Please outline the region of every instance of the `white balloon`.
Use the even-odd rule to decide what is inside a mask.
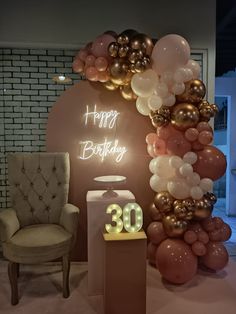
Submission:
[[[160,177],[154,174],[150,179],[150,187],[156,192],[166,191],[167,189],[167,179],[160,178]]]
[[[167,183],[167,189],[168,191],[174,198],[179,199],[184,199],[189,197],[190,195],[190,191],[189,187],[184,179],[178,179],[172,180]]]
[[[139,113],[140,113],[145,116],[148,116],[150,112],[150,109],[148,105],[148,98],[146,98],[138,97],[136,101],[136,107]]]
[[[171,90],[175,95],[179,95],[182,94],[185,90],[185,84],[182,82],[178,83],[173,84],[172,88],[171,86]]]
[[[151,69],[149,69],[142,73],[138,73],[134,74],[131,81],[131,85],[132,89],[137,96],[143,97],[147,97],[151,96],[154,90],[156,85],[157,85],[158,79],[157,74]]]
[[[163,72],[161,76],[161,81],[167,84],[168,85],[172,84],[174,79],[174,73],[170,71],[165,71],[167,72]]]
[[[192,165],[193,164],[197,161],[198,158],[196,153],[192,152],[187,152],[183,157],[184,162],[186,162]]]
[[[165,98],[168,94],[168,86],[163,82],[158,82],[156,85],[154,92],[154,94],[158,95],[163,98],[164,96]]]
[[[201,68],[199,64],[194,60],[189,60],[186,65],[187,68],[191,69],[191,70],[193,74],[193,78],[196,79],[200,77]]]
[[[196,200],[198,200],[202,198],[204,194],[202,190],[199,186],[195,186],[191,188],[190,193],[191,197]]]
[[[192,79],[193,77],[193,73],[190,68],[181,67],[177,69],[174,74],[174,80],[176,83],[180,83],[188,81]]]
[[[184,163],[179,169],[180,174],[185,177],[191,176],[193,172],[193,168],[190,164],[186,163]]]
[[[163,103],[163,106],[167,106],[170,107],[174,105],[176,101],[176,99],[174,95],[173,94],[169,94],[164,98],[162,99]]]
[[[172,167],[177,169],[181,167],[183,165],[183,161],[181,157],[177,156],[172,156],[171,158],[170,156],[169,163]]]
[[[189,186],[197,186],[200,182],[200,177],[198,173],[194,172],[193,171],[192,175],[191,175],[187,177],[186,176],[186,181]]]
[[[162,105],[162,98],[159,96],[154,94],[152,95],[148,98],[148,105],[150,109],[154,111],[159,109]]]
[[[209,178],[205,178],[201,179],[201,180],[199,185],[201,189],[205,192],[210,192],[213,188],[213,181]]]
[[[156,164],[156,159],[158,158],[154,158],[150,161],[149,165],[149,169],[151,173],[155,174]]]
[[[156,158],[155,169],[155,173],[162,178],[173,178],[175,175],[175,170],[169,163],[170,156],[159,156]]]

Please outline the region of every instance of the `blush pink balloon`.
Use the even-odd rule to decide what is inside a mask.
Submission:
[[[189,230],[185,232],[184,237],[184,241],[188,244],[193,244],[196,240],[197,242],[197,235],[194,231],[190,230]]]
[[[221,236],[221,240],[222,242],[227,241],[229,240],[232,234],[232,232],[231,228],[228,224],[224,223],[220,230]]]
[[[216,242],[221,241],[221,234],[220,229],[216,229],[214,230],[209,232],[209,235],[208,233],[210,241],[214,241]]]
[[[159,138],[163,140],[167,140],[170,136],[178,134],[181,134],[181,132],[177,130],[170,124],[169,124],[166,126],[158,127],[157,130],[157,134]]]
[[[106,70],[108,66],[108,62],[106,58],[102,57],[98,57],[97,59],[96,57],[95,63],[95,67],[96,67],[98,71],[104,71]]]
[[[207,244],[209,241],[209,237],[207,232],[205,231],[200,231],[199,233],[198,231],[197,238],[198,236],[198,241],[202,242],[203,244]]]
[[[194,254],[198,256],[202,256],[206,254],[207,250],[205,245],[201,242],[200,241],[196,241],[196,242],[192,244],[192,250]]]
[[[94,66],[96,58],[95,59],[94,55],[91,54],[87,56],[85,62],[86,66]]]
[[[195,151],[200,151],[204,149],[204,145],[198,142],[200,141],[197,140],[193,142],[192,143],[192,149],[195,153]]]
[[[88,51],[85,49],[81,49],[78,53],[78,57],[83,61],[85,62],[86,58],[88,55]]]
[[[190,128],[186,130],[185,133],[185,137],[188,141],[192,142],[197,140],[199,133],[197,129],[195,128]]]
[[[191,144],[186,140],[182,134],[181,135],[177,135],[169,137],[166,144],[166,150],[169,156],[170,155],[176,155],[182,157],[188,152],[191,150]]]
[[[211,143],[213,139],[213,137],[212,132],[204,130],[205,131],[201,131],[198,136],[198,140],[200,144],[207,145]]]
[[[104,34],[102,35],[97,37],[93,43],[91,49],[92,54],[97,57],[107,57],[108,55],[108,47],[110,43],[115,41],[115,38],[112,36],[108,34]]]
[[[96,68],[94,67],[88,67],[86,70],[85,74],[87,79],[91,81],[97,81],[98,79],[98,72]]]
[[[72,68],[75,73],[80,73],[84,71],[84,65],[83,61],[78,58],[77,58],[73,61],[72,66]]]
[[[98,75],[98,80],[101,82],[107,82],[109,79],[109,73],[108,75],[107,71],[102,71],[104,72],[99,72]]]
[[[193,253],[189,245],[183,241],[179,239],[166,239],[160,244],[157,250],[156,255],[156,264],[162,276],[167,280],[172,283],[177,284],[181,284],[185,283],[193,278],[197,271],[197,257]]]
[[[153,144],[157,139],[157,134],[155,133],[150,133],[146,136],[146,140],[145,138],[147,144],[153,145]]]
[[[218,179],[225,173],[226,167],[226,159],[224,155],[220,150],[213,146],[208,145],[206,146],[205,146],[203,150],[199,151],[196,152],[198,158],[196,162],[193,166],[193,170],[199,174],[201,178],[209,178],[213,180],[213,181]]]
[[[154,244],[150,242],[149,243],[147,247],[147,258],[149,262],[152,266],[156,266],[156,257],[155,257],[157,249],[157,245]]]
[[[199,132],[204,131],[208,131],[213,133],[213,132],[212,128],[208,122],[199,122],[196,127]]]
[[[214,217],[211,219],[213,219],[215,226],[216,229],[219,229],[223,226],[224,222],[222,219],[223,218],[218,217]]]
[[[166,146],[165,141],[161,139],[157,139],[153,144],[154,150],[155,155],[157,156],[166,154]]]
[[[168,71],[174,71],[178,67],[185,65],[189,61],[190,55],[190,48],[188,42],[182,37],[178,35],[174,34],[170,34],[165,36],[158,40],[153,49],[151,57],[153,65],[154,70],[159,74]]]
[[[201,232],[203,231],[202,226],[201,227],[200,223],[196,222],[198,223],[190,223],[188,226],[188,230],[194,231],[197,235]]]
[[[214,230],[215,228],[215,222],[213,218],[212,217],[208,217],[210,218],[207,218],[201,221],[201,225],[205,231],[209,232]]]
[[[206,245],[207,251],[207,253],[203,256],[201,258],[201,263],[207,267],[215,271],[218,271],[222,269],[227,265],[229,257],[226,249],[222,243],[218,242],[210,242]]]
[[[161,242],[167,238],[167,236],[164,230],[163,225],[161,222],[158,222],[157,221],[150,223],[150,224],[147,229],[147,235],[151,242],[157,245]]]
[[[147,151],[150,156],[154,158],[155,156],[156,158],[155,152],[154,154],[154,149],[153,145],[147,145]]]

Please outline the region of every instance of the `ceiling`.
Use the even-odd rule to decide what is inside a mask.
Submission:
[[[217,0],[216,25],[216,76],[221,76],[225,73],[231,70],[235,70],[236,66],[236,0]]]

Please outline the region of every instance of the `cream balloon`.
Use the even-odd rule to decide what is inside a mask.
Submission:
[[[164,82],[160,82],[160,80],[155,87],[154,92],[154,94],[156,94],[163,98],[167,96],[169,92],[168,91],[168,87]]]
[[[190,191],[189,187],[184,179],[178,178],[179,179],[170,180],[167,184],[167,189],[168,191],[174,198],[179,199],[185,199],[189,197],[190,195]]]
[[[170,156],[169,162],[170,166],[174,168],[178,169],[183,165],[183,161],[181,157],[177,156],[172,156],[171,158]]]
[[[156,158],[155,169],[155,173],[162,178],[167,178],[165,179],[172,178],[175,176],[175,170],[174,168],[170,166],[169,161],[170,157],[168,156],[159,156]]]
[[[187,152],[183,157],[183,161],[188,163],[192,165],[193,164],[197,161],[198,158],[196,153],[192,152]]]
[[[194,79],[198,79],[200,76],[201,68],[199,64],[194,60],[189,60],[186,65],[187,68],[191,69],[192,73],[193,73],[193,77]]]
[[[155,174],[156,164],[157,157],[155,158],[154,158],[150,161],[149,165],[149,169],[151,173]]]
[[[198,186],[193,186],[190,190],[190,194],[193,199],[196,200],[200,200],[203,196],[204,194],[202,189]]]
[[[168,94],[167,96],[162,99],[163,106],[165,106],[170,107],[174,105],[176,101],[175,96],[172,94]]]
[[[207,178],[203,178],[203,180],[202,178],[199,184],[200,188],[205,192],[209,192],[212,191],[213,187],[213,181],[211,179]]]
[[[186,163],[184,163],[179,169],[180,174],[185,177],[191,176],[193,172],[193,168],[190,164]]]
[[[142,73],[137,73],[133,75],[131,82],[131,86],[134,93],[138,96],[143,97],[147,97],[151,96],[158,82],[158,78],[156,73],[151,69],[149,69]]]
[[[174,74],[174,80],[176,83],[180,83],[188,81],[192,79],[193,78],[193,74],[191,70],[191,69],[183,67],[181,67],[177,69]]]
[[[200,177],[198,173],[194,172],[193,171],[192,175],[191,175],[187,177],[186,176],[186,181],[189,186],[197,186],[200,182]]]
[[[172,94],[178,95],[182,94],[185,90],[185,84],[182,82],[178,83],[174,83],[171,88],[171,91],[174,93]]]
[[[157,95],[154,94],[152,95],[148,98],[148,105],[151,110],[155,111],[159,109],[160,109],[161,105],[162,107],[162,102],[163,102],[161,97]]]
[[[136,107],[139,113],[140,113],[145,116],[148,116],[150,112],[150,109],[148,105],[148,98],[146,98],[138,97],[136,101]]]
[[[167,179],[161,178],[157,175],[155,173],[150,179],[150,186],[153,191],[158,192],[164,191],[167,190],[167,181],[168,183]]]

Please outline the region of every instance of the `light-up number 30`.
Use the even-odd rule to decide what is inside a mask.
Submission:
[[[110,224],[105,224],[105,228],[108,233],[120,233],[124,226],[124,229],[128,232],[137,232],[142,228],[143,222],[143,215],[141,207],[136,203],[129,203],[127,204],[126,204],[122,212],[122,208],[117,204],[112,204],[107,207],[106,213],[111,214],[112,214],[112,220],[115,224],[114,226]],[[135,222],[132,226],[131,221],[131,212],[134,211],[135,213]],[[115,211],[114,215],[112,212]],[[122,213],[123,215],[123,221],[122,218]]]

